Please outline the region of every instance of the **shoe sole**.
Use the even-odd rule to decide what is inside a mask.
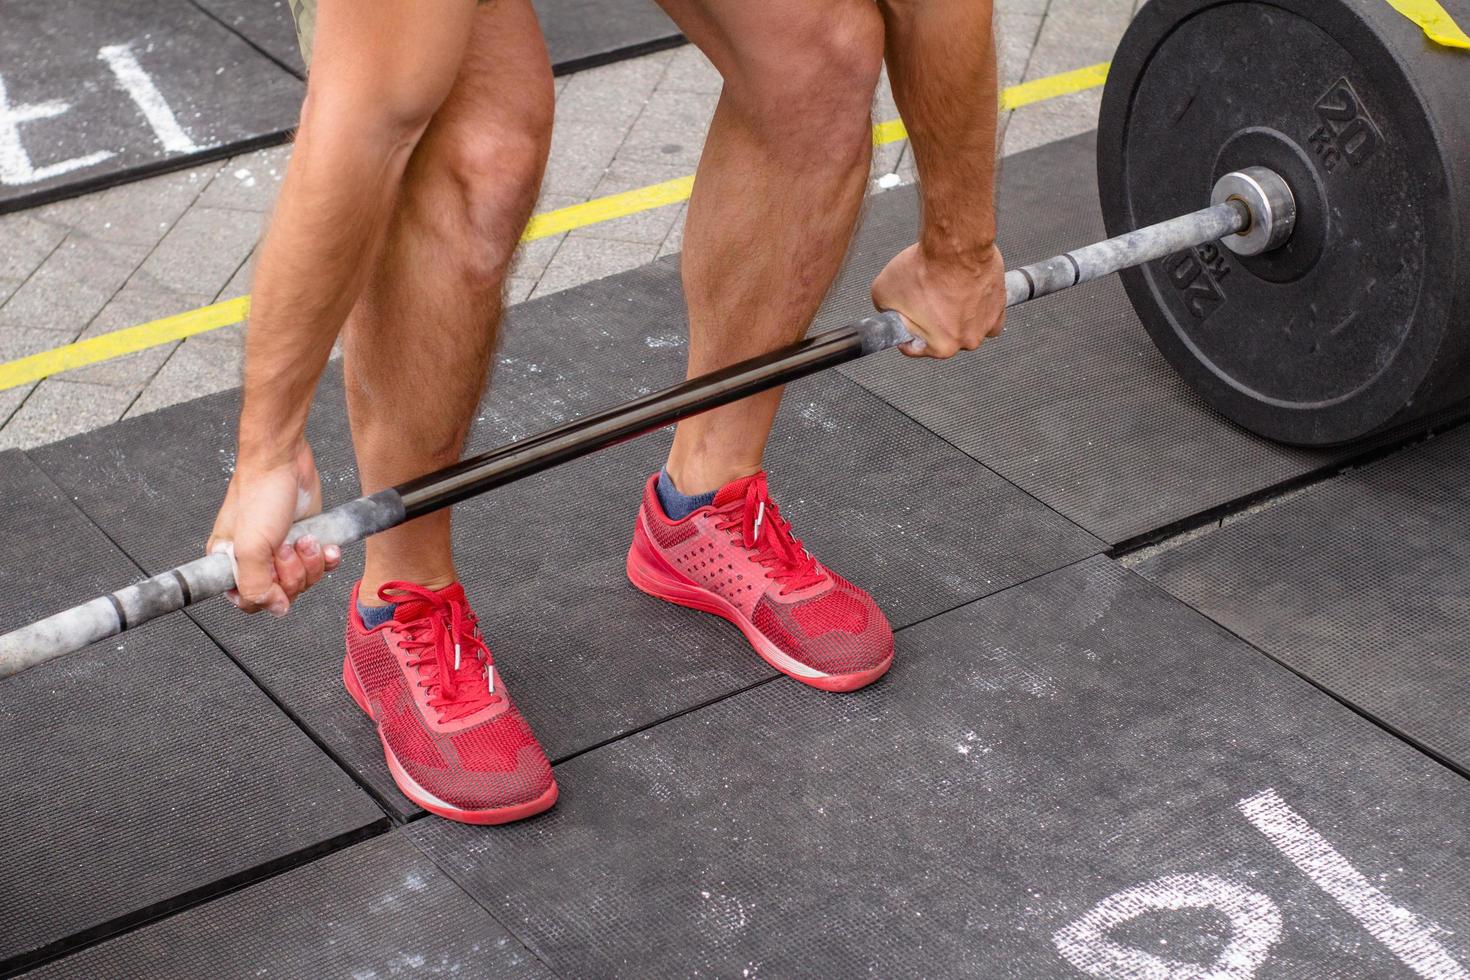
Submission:
[[[626,573],[631,583],[646,594],[685,607],[714,614],[732,623],[740,630],[757,654],[770,665],[782,673],[819,690],[837,693],[851,692],[872,684],[888,671],[893,661],[892,655],[877,666],[864,671],[845,674],[827,674],[793,659],[766,637],[729,601],[683,577],[647,544],[641,516],[626,561]]]
[[[558,799],[559,791],[555,782],[540,796],[528,802],[508,807],[480,810],[465,810],[439,798],[415,781],[400,765],[384,740],[379,729],[379,738],[383,748],[385,760],[396,785],[407,798],[428,812],[453,821],[475,825],[498,825],[518,821],[541,813],[552,807]],[[360,709],[378,725],[348,660],[344,659],[343,682],[350,696]]]

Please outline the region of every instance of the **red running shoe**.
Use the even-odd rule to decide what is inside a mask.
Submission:
[[[389,768],[400,791],[425,810],[449,819],[472,824],[501,824],[538,814],[553,806],[559,793],[546,756],[500,680],[460,584],[434,591],[406,582],[389,582],[379,591],[380,598],[396,604],[395,618],[369,631],[358,613],[356,586],[349,611],[343,680],[354,701],[375,721]]]
[[[713,503],[676,522],[667,518],[657,497],[657,473],[648,481],[627,561],[627,574],[634,585],[650,595],[721,616],[738,626],[760,656],[781,672],[826,691],[852,691],[872,683],[890,669],[894,647],[891,628],[871,596],[818,563],[794,537],[769,496],[764,472],[723,486]]]

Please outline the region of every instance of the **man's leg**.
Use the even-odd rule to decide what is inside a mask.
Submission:
[[[685,237],[683,276],[691,320],[690,374],[705,373],[795,339],[805,331],[841,264],[862,201],[871,155],[870,106],[883,55],[883,24],[873,0],[661,0],[683,29],[708,55],[726,79],[698,171]],[[870,595],[818,562],[794,536],[758,472],[780,393],[768,392],[680,423],[667,468],[677,490],[687,497],[709,494],[710,500],[679,500],[656,476],[647,483],[626,566],[631,583],[651,595],[723,617],[738,626],[757,654],[777,669],[817,689],[849,692],[878,680],[893,662],[892,628]]]
[[[486,380],[501,312],[503,280],[513,252],[535,202],[549,146],[554,97],[549,59],[529,0],[496,0],[480,7],[461,74],[412,157],[384,253],[345,330],[345,368],[349,409],[363,492],[372,493],[456,461]],[[376,605],[379,586],[396,578],[439,589],[457,579],[450,546],[450,514],[445,510],[368,539],[361,600]]]
[[[793,341],[803,335],[840,267],[862,204],[871,158],[870,109],[883,55],[883,22],[873,0],[660,0],[665,9],[722,73],[725,82],[699,166],[684,237],[682,271],[690,318],[689,375],[702,374]],[[760,469],[763,451],[781,397],[777,389],[679,423],[667,468],[683,494],[704,494]]]

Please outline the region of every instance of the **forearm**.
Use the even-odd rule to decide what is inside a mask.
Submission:
[[[394,198],[416,138],[412,132],[363,131],[336,118],[313,127],[304,124],[256,267],[247,340],[244,396],[239,433],[241,455],[260,462],[282,462],[302,440],[312,393],[344,321],[364,285],[387,228]]]
[[[926,259],[967,264],[981,261],[994,243],[996,232],[994,202],[998,108],[998,88],[992,0],[880,0],[886,26],[886,58],[894,97],[906,126],[919,173],[922,208],[920,247]]]
[[[473,0],[443,0],[427,18],[418,4],[394,0],[319,0],[309,91],[290,164],[257,265],[246,345],[245,387],[239,434],[241,464],[283,464],[301,445],[312,393],[336,338],[364,286],[382,248],[408,161],[459,73],[476,8]]]

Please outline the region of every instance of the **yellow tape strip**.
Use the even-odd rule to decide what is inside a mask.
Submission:
[[[1008,111],[1039,102],[1099,87],[1106,82],[1109,63],[1102,63],[1009,87],[1001,92],[1001,108]],[[901,120],[896,119],[874,125],[873,139],[874,145],[882,145],[907,138],[907,132]]]
[[[1012,86],[1003,91],[1001,101],[1003,109],[1013,110],[1024,106],[1102,86],[1107,78],[1109,63],[1100,63],[1094,65]]]
[[[1470,50],[1470,38],[1436,0],[1386,0],[1393,8],[1420,27],[1431,40],[1443,46]]]
[[[244,321],[249,312],[249,296],[219,303],[112,332],[5,363],[0,363],[0,391],[37,381],[51,375],[129,354]],[[521,240],[531,241],[688,200],[695,180],[691,175],[532,216]],[[1109,65],[1104,63],[1009,87],[1001,93],[1002,108],[1009,110],[1103,85]],[[907,133],[901,120],[890,120],[873,126],[873,142],[878,146],[907,138]]]
[[[248,316],[249,296],[222,302],[104,334],[8,362],[0,364],[0,390],[17,387],[64,371],[93,364],[242,322]]]
[[[530,241],[687,200],[692,190],[695,177],[686,176],[533,216],[522,238],[523,241]]]

